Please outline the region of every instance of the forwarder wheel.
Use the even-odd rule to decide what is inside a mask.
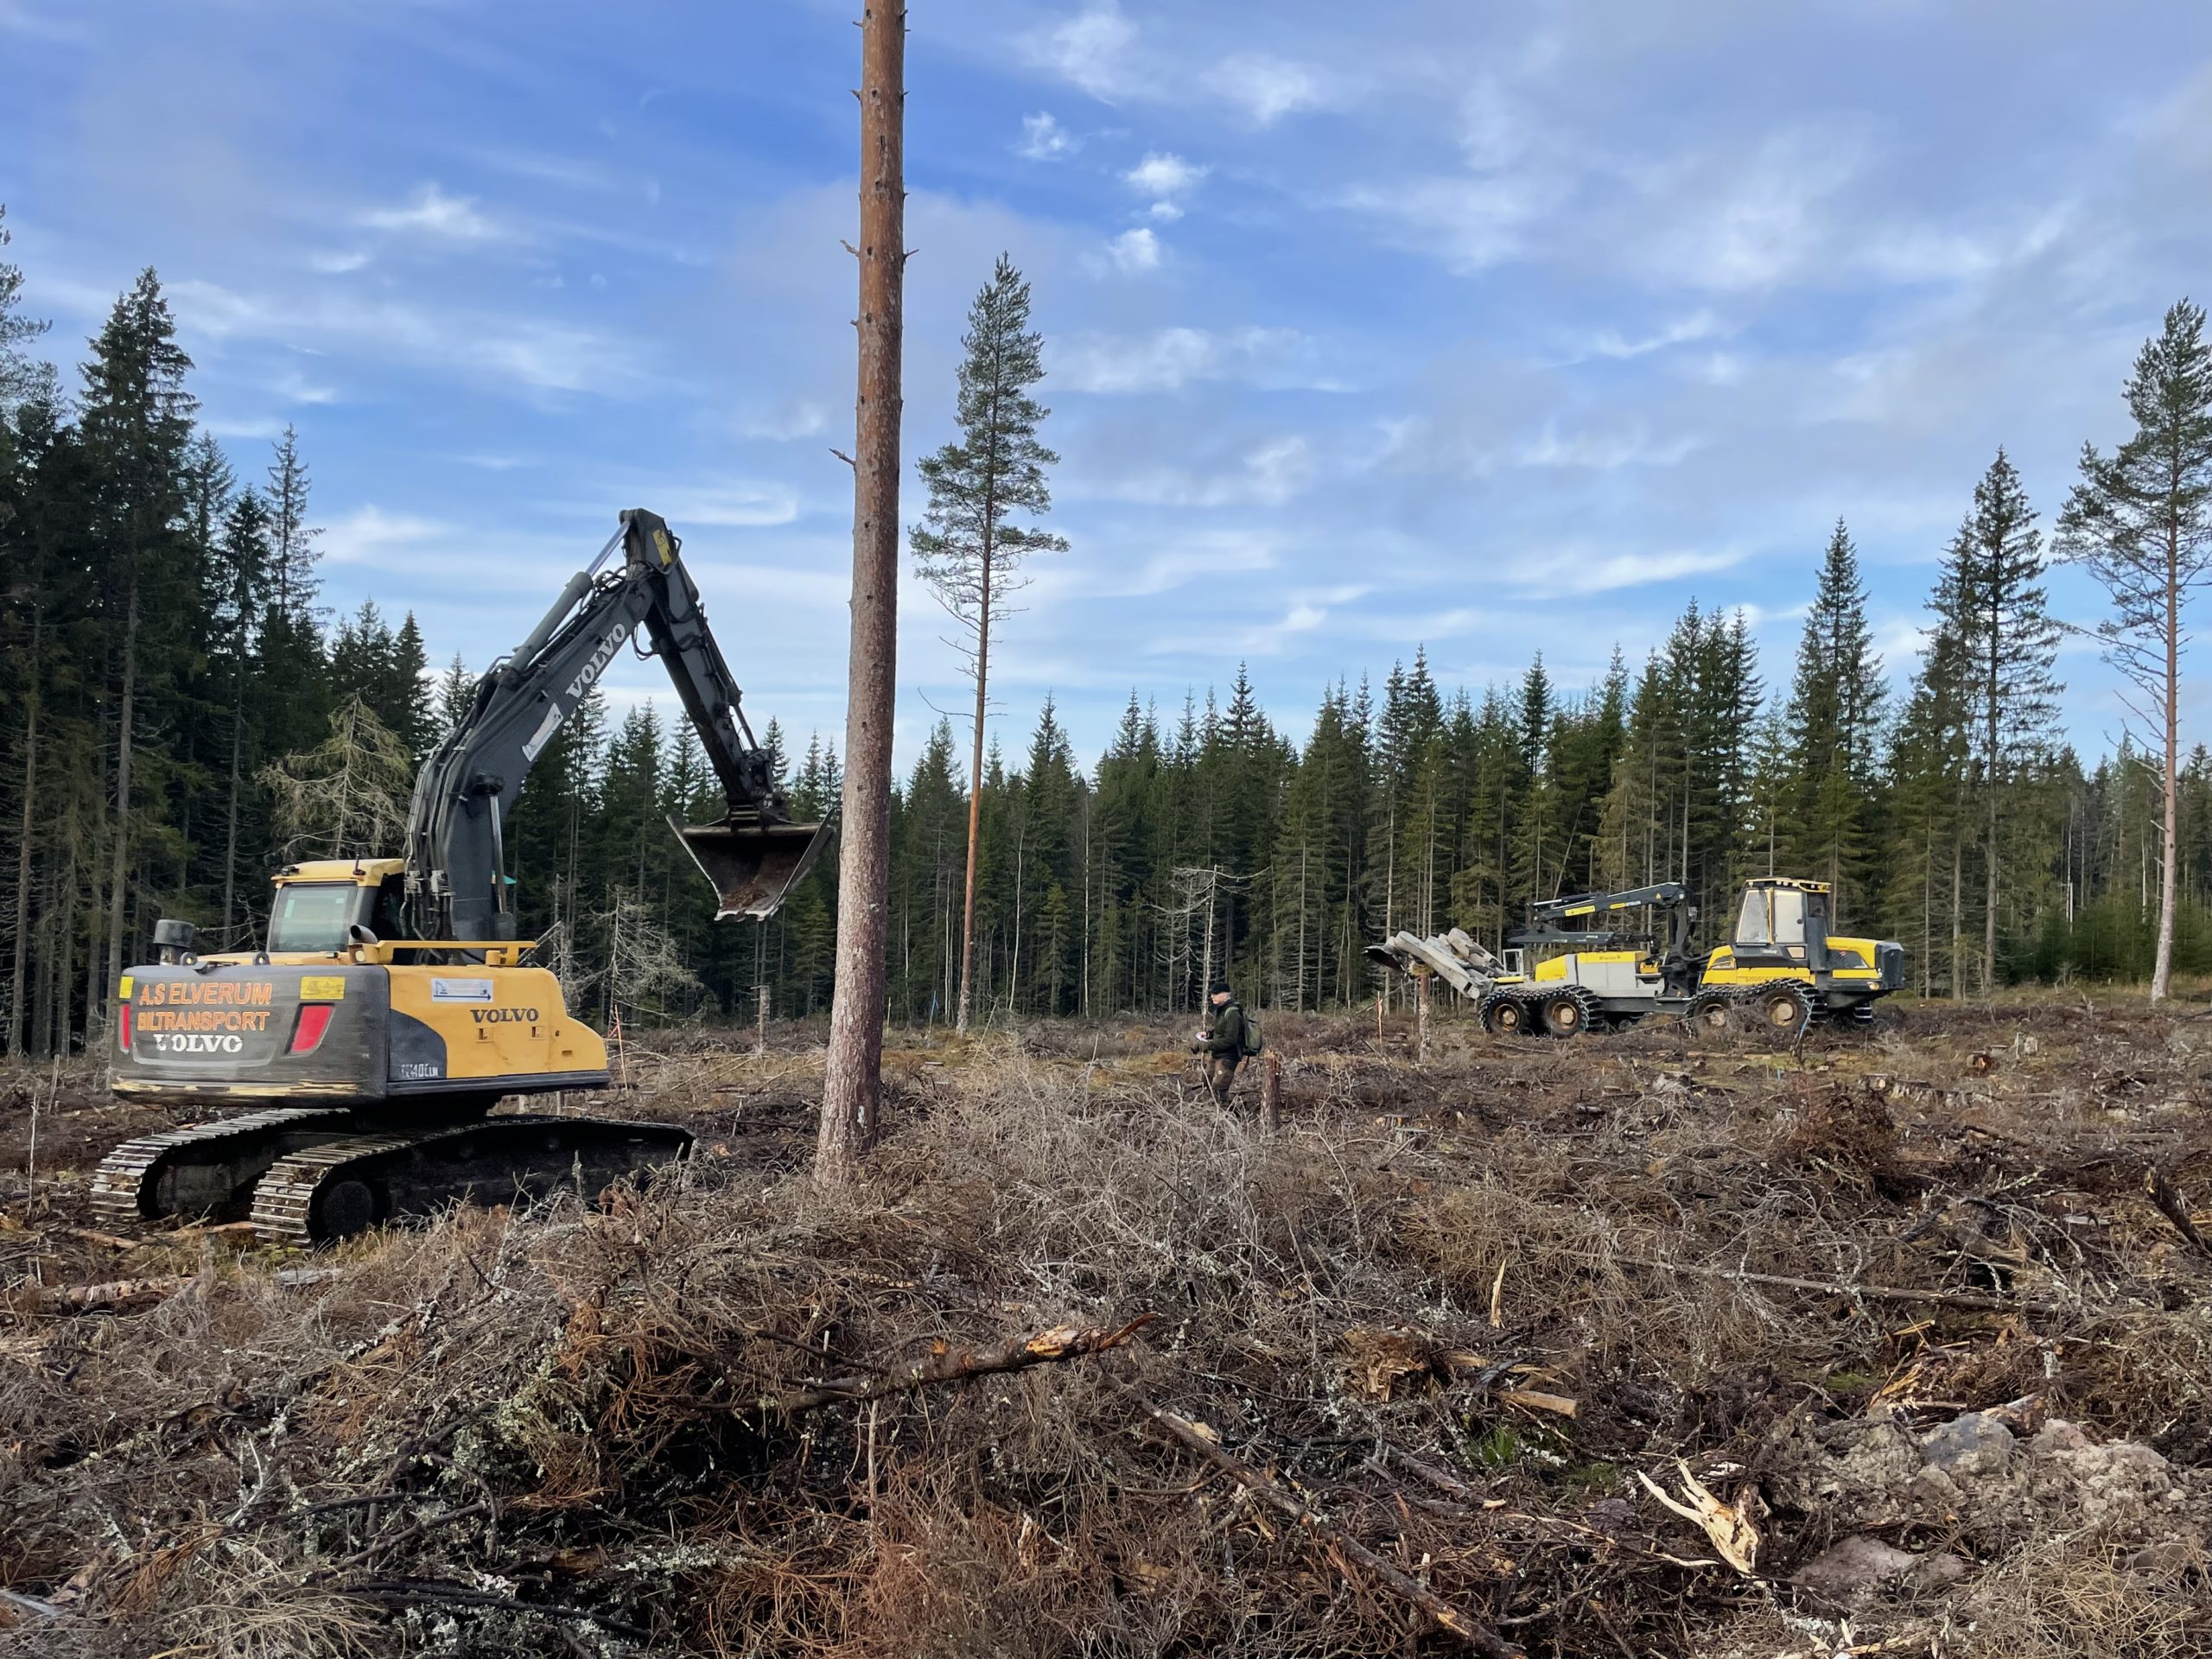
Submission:
[[[1685,1022],[1694,1033],[1703,1038],[1718,1039],[1726,1035],[1735,1023],[1735,1003],[1726,992],[1711,991],[1700,994],[1693,1000],[1684,1016]]]
[[[1589,1009],[1575,993],[1570,990],[1554,993],[1546,998],[1540,1007],[1539,1014],[1544,1031],[1554,1038],[1567,1039],[1584,1034],[1590,1026]]]
[[[1529,1009],[1525,1004],[1512,995],[1492,996],[1482,1006],[1480,1016],[1484,1029],[1490,1034],[1502,1036],[1518,1036],[1526,1034],[1529,1026]]]
[[[1756,1005],[1761,1024],[1773,1037],[1793,1040],[1803,1033],[1810,1019],[1811,1005],[1803,990],[1791,982],[1773,987],[1759,994]]]

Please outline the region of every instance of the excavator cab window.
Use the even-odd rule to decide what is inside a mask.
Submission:
[[[338,882],[290,882],[281,887],[276,893],[270,918],[267,948],[270,953],[336,953],[347,944],[347,927],[357,919],[362,888],[352,881]]]
[[[1773,944],[1775,937],[1770,917],[1768,892],[1755,888],[1746,892],[1732,941],[1738,947],[1767,948]]]
[[[1802,945],[1805,941],[1805,893],[1795,889],[1777,889],[1771,893],[1772,922],[1771,939],[1777,946]]]
[[[409,937],[408,930],[404,918],[404,875],[395,874],[385,878],[378,886],[369,925],[379,939],[388,941]]]

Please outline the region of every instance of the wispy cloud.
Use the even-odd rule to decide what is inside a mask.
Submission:
[[[1171,393],[1197,381],[1229,380],[1269,387],[1340,391],[1343,384],[1320,371],[1320,344],[1300,331],[1289,328],[1252,327],[1222,332],[1173,326],[1140,335],[1081,334],[1047,344],[1047,360],[1054,385],[1084,392],[1104,394]]]
[[[1193,164],[1172,152],[1147,152],[1140,162],[1123,175],[1123,181],[1141,194],[1154,197],[1148,212],[1154,219],[1171,222],[1184,216],[1182,199],[1203,180],[1210,169],[1205,166]]]
[[[344,513],[325,525],[316,548],[321,557],[333,563],[377,563],[399,550],[455,536],[453,526],[410,512],[388,512],[374,504],[366,504]]]
[[[1107,255],[1116,268],[1126,273],[1139,273],[1156,269],[1161,262],[1161,246],[1152,228],[1141,226],[1123,232],[1109,239],[1107,245]]]
[[[501,229],[477,209],[475,198],[449,195],[434,181],[419,185],[403,206],[367,210],[359,214],[359,222],[371,229],[460,242],[486,241],[503,235]]]
[[[1137,29],[1122,13],[1116,0],[1094,0],[1073,17],[1031,35],[1025,43],[1030,61],[1059,76],[1101,101],[1112,102],[1129,92],[1133,77],[1128,60]]]
[[[1049,111],[1025,115],[1022,118],[1022,137],[1016,147],[1016,153],[1027,159],[1039,161],[1058,160],[1081,149],[1080,140],[1068,131]]]
[[[292,346],[325,346],[404,360],[426,367],[459,372],[494,389],[563,391],[632,390],[645,371],[637,345],[597,330],[537,318],[489,315],[464,308],[439,308],[405,301],[320,291],[301,297],[240,292],[196,278],[170,283],[168,290],[184,328],[218,341],[233,339],[265,340]]]
[[[1202,77],[1202,84],[1262,128],[1294,111],[1327,106],[1333,99],[1320,73],[1306,66],[1265,54],[1239,54],[1225,60]]]
[[[1748,557],[1748,550],[1596,554],[1586,547],[1522,552],[1503,562],[1508,584],[1532,598],[1578,597],[1732,569]]]

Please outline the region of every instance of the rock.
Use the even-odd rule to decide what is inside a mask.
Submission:
[[[2031,1456],[2041,1458],[2057,1452],[2086,1450],[2093,1444],[2078,1425],[2068,1420],[2053,1418],[2047,1421],[2030,1443],[2029,1451]]]
[[[1989,1413],[1967,1413],[1930,1432],[1921,1442],[1922,1455],[1929,1465],[1941,1470],[1955,1478],[2001,1476],[2009,1467],[2015,1440],[2009,1429]]]
[[[2184,1542],[2168,1541],[2139,1548],[2124,1559],[2121,1565],[2124,1571],[2161,1576],[2177,1576],[2188,1571],[2199,1559],[2198,1553]]]
[[[1792,1582],[1842,1605],[1854,1609],[1883,1594],[1901,1591],[1935,1592],[1948,1586],[1970,1572],[1969,1564],[1957,1557],[1941,1554],[1920,1554],[1900,1549],[1862,1534],[1840,1541],[1798,1570]]]

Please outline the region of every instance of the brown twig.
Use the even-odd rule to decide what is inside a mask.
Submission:
[[[608,1632],[638,1641],[650,1640],[650,1631],[597,1610],[569,1604],[527,1602],[516,1598],[481,1592],[438,1580],[403,1579],[379,1580],[346,1588],[343,1593],[367,1599],[401,1604],[427,1600],[538,1614],[549,1618],[593,1621]]]
[[[1827,1281],[1627,1255],[1617,1255],[1609,1259],[1622,1264],[1723,1281],[1758,1284],[1902,1302],[1915,1302],[1982,1311],[2012,1312],[2059,1315],[2075,1311],[2065,1303],[2045,1300]]]
[[[1265,1474],[1228,1452],[1205,1427],[1155,1405],[1140,1394],[1123,1389],[1148,1418],[1179,1444],[1226,1472],[1252,1496],[1300,1525],[1321,1541],[1341,1572],[1348,1560],[1422,1611],[1440,1628],[1456,1636],[1487,1659],[1525,1659],[1521,1649],[1500,1637],[1494,1630],[1391,1564]]]
[[[2161,1173],[2154,1169],[2146,1172],[2145,1180],[2145,1189],[2153,1205],[2197,1252],[2212,1257],[2212,1244],[2196,1224],[2180,1194],[2171,1180]]]
[[[760,1403],[770,1411],[787,1417],[835,1403],[860,1403],[934,1384],[1014,1371],[1104,1351],[1121,1345],[1157,1317],[1148,1313],[1115,1331],[1065,1326],[1010,1338],[995,1350],[956,1350],[939,1341],[924,1358],[895,1371],[831,1380],[821,1385],[766,1398]]]

